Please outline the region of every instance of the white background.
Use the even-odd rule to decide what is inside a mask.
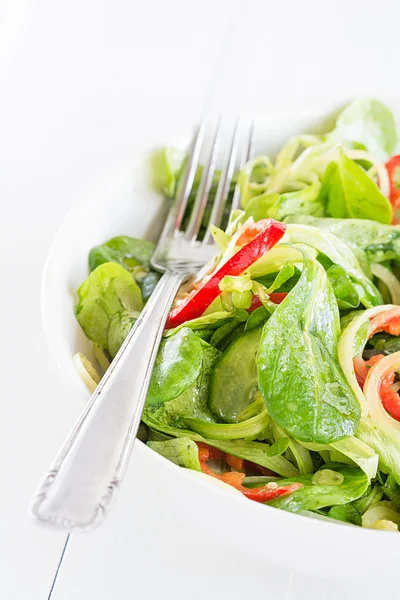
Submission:
[[[126,161],[143,139],[156,141],[182,131],[198,118],[204,99],[212,94],[214,106],[228,112],[260,113],[308,102],[335,106],[360,94],[394,98],[399,95],[398,56],[398,30],[400,7],[397,0],[265,1],[218,0],[151,2],[88,0],[2,0],[0,7],[0,229],[2,356],[0,441],[2,484],[0,496],[0,597],[9,600],[46,600],[66,537],[39,528],[28,520],[27,509],[37,484],[76,416],[69,404],[71,389],[62,377],[47,346],[42,329],[40,310],[41,273],[52,238],[67,212],[98,181]],[[173,561],[168,554],[168,539],[149,545],[146,535],[147,522],[156,528],[160,503],[152,502],[147,515],[138,515],[137,536],[123,536],[124,524],[113,514],[100,531],[70,541],[53,596],[56,600],[98,598],[155,598],[164,591],[167,598],[230,596],[234,598],[253,593],[269,593],[270,599],[309,598],[367,598],[366,592],[333,587],[263,564],[262,557],[247,576],[231,556],[232,572],[220,572],[216,563],[207,564],[206,540],[199,539],[204,546],[205,562],[186,554],[183,544]],[[134,510],[134,499],[121,495],[120,514]],[[179,545],[182,532],[170,528]]]

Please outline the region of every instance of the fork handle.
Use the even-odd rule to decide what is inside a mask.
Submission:
[[[185,275],[167,273],[163,276],[112,363],[90,399],[41,486],[32,508],[33,517],[46,525],[65,530],[87,529],[98,525],[104,518],[116,496],[125,473],[136,436],[163,330],[172,303]]]

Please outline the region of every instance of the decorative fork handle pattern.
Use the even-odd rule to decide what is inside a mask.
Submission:
[[[166,272],[158,285],[102,380],[88,402],[83,412],[42,484],[32,507],[32,515],[42,523],[55,528],[66,530],[83,530],[95,527],[102,521],[115,498],[125,473],[136,436],[163,330],[172,303],[185,275]]]

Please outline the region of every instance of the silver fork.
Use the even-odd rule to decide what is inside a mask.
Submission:
[[[201,243],[198,236],[215,171],[221,130],[221,118],[214,130],[210,153],[206,162],[187,228],[181,232],[182,223],[195,174],[206,129],[204,121],[199,127],[192,143],[185,173],[178,191],[177,200],[171,208],[151,262],[153,268],[163,273],[160,282],[85,408],[40,487],[31,510],[34,518],[43,524],[65,530],[85,530],[100,524],[114,501],[126,471],[140,421],[153,368],[166,320],[173,301],[182,282],[201,268],[216,251],[208,234]],[[233,174],[239,140],[237,122],[231,138],[229,151],[219,182],[210,219],[214,225],[220,224]],[[245,154],[247,159],[251,147],[252,127]]]

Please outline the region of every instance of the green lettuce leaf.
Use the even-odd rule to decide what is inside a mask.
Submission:
[[[329,140],[340,141],[344,140],[358,143],[363,145],[373,154],[378,158],[383,161],[393,154],[398,140],[395,121],[392,112],[383,104],[377,99],[358,99],[352,103],[340,113],[337,119],[335,129],[328,136]]]
[[[392,208],[390,202],[381,192],[377,185],[357,163],[347,157],[341,150],[337,160],[328,166],[324,178],[320,196],[330,216],[336,218],[346,218],[371,219],[386,224],[390,224],[392,220]]]
[[[111,319],[115,313],[125,310],[130,313],[139,312],[143,307],[143,303],[140,288],[129,273],[121,266],[115,262],[103,263],[93,271],[77,291],[78,301],[75,307],[75,315],[80,325],[88,338],[103,348],[108,350],[108,333]]]
[[[146,444],[153,450],[179,466],[191,469],[198,471],[202,470],[200,465],[198,447],[196,443],[187,437],[180,438],[176,438],[164,441],[150,441]]]
[[[95,270],[101,264],[109,262],[115,262],[129,270],[134,267],[140,265],[149,266],[150,260],[155,248],[155,244],[151,241],[125,236],[118,236],[111,239],[102,245],[97,246],[92,249],[89,254],[89,265],[90,271]]]
[[[373,220],[359,219],[340,219],[326,218],[322,219],[302,216],[290,216],[284,221],[291,223],[310,225],[333,234],[340,239],[348,244],[353,244],[365,252],[369,261],[378,263],[393,259],[400,260],[400,225],[385,225]]]

